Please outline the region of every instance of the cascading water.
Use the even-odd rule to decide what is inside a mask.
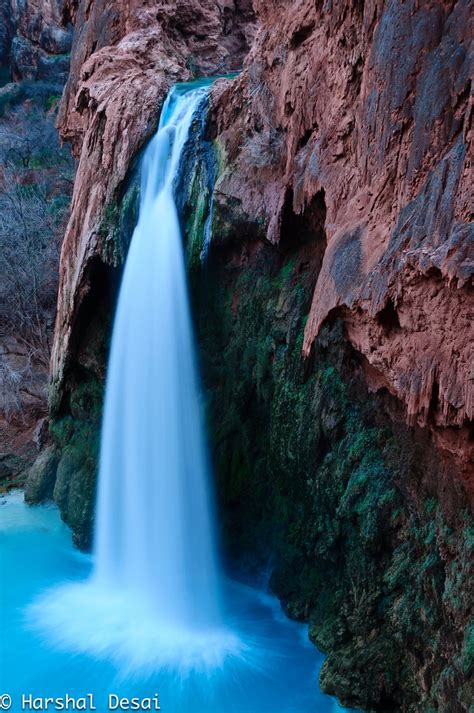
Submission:
[[[160,618],[179,627],[217,624],[220,615],[217,570],[209,492],[209,473],[200,403],[180,228],[173,192],[180,166],[180,159],[193,118],[206,96],[205,87],[182,93],[177,87],[169,94],[163,109],[157,134],[146,149],[142,167],[141,201],[138,221],[127,258],[116,314],[108,373],[102,434],[95,544],[95,569],[97,578],[123,588],[135,587],[146,593]]]
[[[182,154],[195,116],[198,121],[206,105],[206,89],[178,85],[166,100],[158,132],[144,154],[139,218],[129,251],[118,302],[108,373],[101,450],[94,557],[72,550],[70,536],[53,507],[27,509],[20,495],[11,497],[0,509],[0,542],[6,587],[0,587],[0,608],[5,614],[0,623],[0,689],[11,694],[14,713],[25,710],[20,703],[23,693],[55,697],[93,695],[97,711],[108,711],[107,695],[148,698],[158,692],[162,709],[179,713],[259,713],[272,707],[284,713],[332,713],[339,709],[333,701],[317,691],[314,684],[322,658],[309,643],[303,627],[288,620],[273,597],[253,587],[226,580],[220,572],[215,550],[209,477],[180,232],[174,195]]]
[[[102,432],[96,519],[93,573],[87,585],[64,587],[40,600],[41,618],[62,642],[98,653],[110,653],[129,667],[170,665],[182,669],[218,666],[227,655],[239,653],[244,649],[237,636],[223,626],[220,590],[209,484],[209,467],[203,423],[180,228],[174,194],[180,169],[180,161],[193,120],[207,101],[206,84],[190,90],[188,85],[175,85],[164,104],[158,130],[143,156],[139,218],[131,242],[121,286],[114,325],[108,370]],[[68,611],[79,608],[100,625],[86,633],[81,619],[71,621]]]

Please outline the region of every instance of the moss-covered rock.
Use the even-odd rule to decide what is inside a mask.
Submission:
[[[50,433],[59,456],[53,495],[64,521],[71,527],[75,544],[82,549],[91,549],[101,420],[106,371],[115,303],[120,283],[121,272],[137,218],[140,186],[138,171],[132,171],[121,190],[119,202],[110,204],[106,209],[101,229],[103,250],[101,258],[90,262],[87,280],[90,288],[76,317],[71,353],[64,380],[60,388],[54,383],[50,385]]]
[[[60,455],[54,486],[53,497],[65,522],[71,527],[75,544],[82,549],[89,549],[92,542],[92,534],[101,418],[103,395],[103,383],[92,378],[76,385],[69,395],[68,414],[54,420],[50,426],[51,436]]]
[[[28,465],[28,464],[23,457],[13,454],[6,453],[8,454],[0,454],[0,493],[6,492],[10,490],[23,487],[25,483]]]
[[[52,499],[56,478],[56,473],[58,462],[58,456],[56,448],[52,446],[49,446],[40,453],[27,473],[25,487],[25,501],[29,504],[37,504]]]
[[[338,319],[324,327],[307,362],[301,356],[303,334],[321,256],[319,243],[297,243],[286,254],[257,241],[248,245],[244,261],[241,246],[215,244],[206,269],[191,273],[202,369],[207,389],[208,418],[215,465],[220,520],[227,554],[253,561],[256,567],[271,559],[273,566],[271,584],[290,616],[309,622],[311,640],[329,655],[319,677],[322,688],[348,705],[371,711],[466,711],[469,694],[466,673],[470,665],[469,593],[463,590],[469,580],[472,540],[465,528],[470,519],[466,511],[449,515],[433,482],[442,488],[443,474],[431,443],[423,433],[392,420],[397,407],[388,397],[377,397],[367,392],[362,366],[346,339]]]
[[[201,103],[198,110],[193,119],[190,129],[189,138],[184,147],[178,184],[175,193],[177,206],[186,240],[185,246],[187,262],[190,269],[198,269],[204,258],[212,232],[213,200],[213,190],[216,172],[216,158],[213,145],[208,136],[207,118],[209,106],[208,99],[204,98]]]
[[[102,251],[101,257],[105,264],[115,267],[123,265],[134,229],[137,222],[140,196],[140,175],[136,166],[119,190],[119,195],[106,206],[100,228]]]

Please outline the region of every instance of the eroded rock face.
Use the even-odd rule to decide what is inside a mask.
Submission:
[[[305,325],[321,264],[323,238],[316,230],[308,242],[295,241],[284,249],[255,240],[212,245],[206,270],[191,270],[196,321],[217,482],[219,516],[224,546],[234,561],[241,555],[246,568],[272,561],[271,585],[291,617],[309,622],[309,636],[328,656],[319,676],[322,689],[352,708],[383,713],[430,713],[435,710],[467,713],[472,696],[469,616],[473,593],[472,524],[463,494],[445,486],[445,474],[427,429],[404,425],[399,403],[386,393],[369,394],[360,356],[347,340],[341,318],[322,326],[309,361],[301,356]]]
[[[71,51],[72,39],[72,33],[69,22],[64,23],[66,0],[11,0],[12,10],[18,32],[35,45],[52,54],[63,54]]]
[[[72,143],[73,150],[79,161],[69,223],[63,245],[57,322],[52,364],[53,385],[52,396],[53,410],[58,407],[64,382],[66,363],[75,347],[70,345],[71,334],[77,329],[77,313],[90,286],[92,264],[98,258],[116,264],[120,261],[107,221],[106,208],[117,200],[126,175],[139,150],[156,126],[161,103],[171,84],[179,80],[191,79],[194,74],[217,74],[239,68],[247,51],[253,28],[253,11],[249,0],[223,0],[219,2],[155,2],[151,0],[133,0],[127,3],[118,3],[114,0],[100,0],[92,4],[85,1],[66,3],[64,12],[67,19],[73,19],[76,25],[70,76],[64,95],[59,125],[62,137]]]
[[[9,0],[5,5],[10,21],[16,32],[11,43],[10,58],[11,73],[14,80],[46,80],[64,84],[67,78],[69,67],[69,55],[72,43],[72,26],[66,19],[64,0]]]
[[[216,133],[233,168],[220,178],[215,202],[226,212],[232,204],[262,223],[266,238],[277,245],[282,239],[282,220],[286,209],[304,216],[316,195],[325,198],[327,247],[306,328],[303,350],[307,357],[324,322],[342,316],[352,345],[363,355],[368,383],[373,390],[387,390],[404,404],[407,422],[431,427],[441,451],[454,458],[470,491],[474,491],[467,426],[474,409],[472,369],[474,336],[472,322],[473,231],[469,211],[473,199],[469,180],[472,133],[469,103],[468,3],[439,2],[428,5],[415,2],[317,3],[301,0],[290,4],[277,1],[255,2],[261,27],[237,87],[218,84],[214,93]]]

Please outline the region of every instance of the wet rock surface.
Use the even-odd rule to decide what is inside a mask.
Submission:
[[[272,570],[271,585],[290,617],[309,622],[310,639],[328,656],[320,675],[320,687],[349,706],[368,711],[468,711],[472,693],[471,611],[473,571],[472,519],[465,492],[452,484],[457,471],[442,464],[427,429],[405,425],[402,407],[391,395],[368,393],[364,362],[347,338],[342,318],[324,325],[316,338],[310,359],[303,359],[301,351],[314,288],[320,272],[325,245],[322,234],[303,246],[293,232],[294,242],[288,253],[259,241],[213,245],[206,268],[191,272],[197,328],[217,483],[219,513],[226,554],[251,570],[270,565]]]
[[[54,486],[56,481],[57,459],[57,455],[56,450],[53,446],[49,446],[40,453],[26,475],[25,494],[25,499],[27,503],[37,504],[52,499]]]

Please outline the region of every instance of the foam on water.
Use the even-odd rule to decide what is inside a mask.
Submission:
[[[12,713],[20,713],[20,694],[30,692],[36,696],[80,696],[92,692],[99,713],[107,713],[106,697],[110,693],[125,696],[148,696],[159,692],[162,710],[177,713],[259,713],[273,709],[283,713],[334,713],[333,701],[318,690],[317,677],[323,658],[307,640],[307,627],[290,621],[284,616],[277,600],[267,593],[248,585],[228,582],[225,588],[228,604],[226,622],[240,643],[233,655],[215,656],[215,641],[209,639],[192,652],[188,641],[181,641],[182,661],[176,656],[179,646],[162,654],[153,629],[154,614],[147,617],[139,601],[113,599],[110,589],[99,604],[95,600],[98,590],[91,587],[92,559],[72,547],[69,532],[54,507],[27,508],[20,493],[0,499],[0,612],[0,689],[12,695]],[[109,635],[104,636],[101,618]]]
[[[249,650],[235,633],[225,628],[193,629],[178,626],[163,619],[158,615],[152,602],[143,597],[140,591],[133,588],[114,590],[93,579],[87,582],[67,584],[53,589],[37,599],[27,610],[27,624],[61,650],[89,653],[97,657],[113,661],[124,676],[137,672],[144,673],[168,669],[184,677],[193,672],[207,673],[223,667],[225,659],[229,657],[245,657]],[[71,612],[77,612],[76,616],[71,617]]]

